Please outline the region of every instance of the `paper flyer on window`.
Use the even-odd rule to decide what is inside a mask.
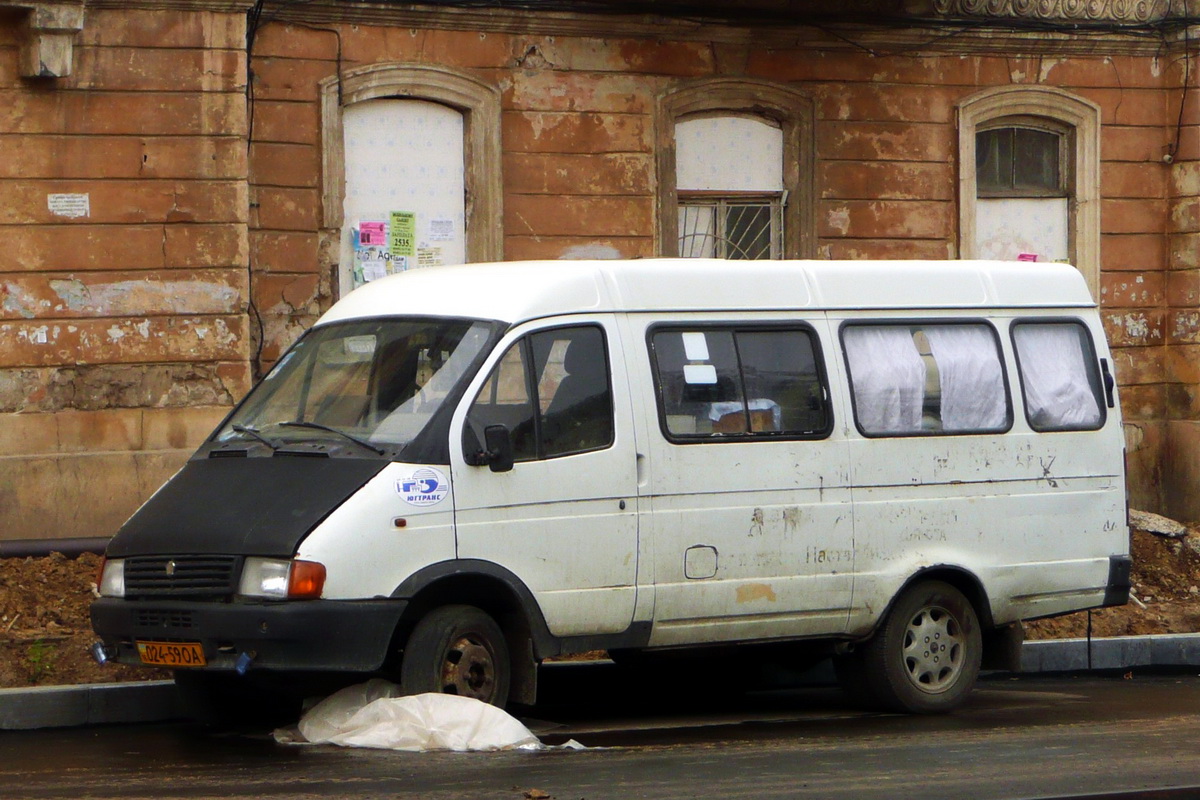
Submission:
[[[352,238],[354,249],[354,261],[352,272],[354,286],[360,286],[366,283],[406,269],[406,264],[398,262],[391,254],[388,239],[389,223],[381,220],[362,220],[357,227],[352,228]]]
[[[408,265],[408,259],[416,257],[416,212],[392,211],[389,218],[388,243],[388,251],[394,259],[404,259],[402,269],[406,269]]]

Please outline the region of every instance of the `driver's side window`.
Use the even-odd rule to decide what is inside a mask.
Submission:
[[[505,425],[512,441],[515,462],[543,459],[606,448],[612,444],[614,436],[612,392],[604,332],[599,326],[592,325],[550,329],[528,335],[512,345],[494,368],[469,409],[462,443],[468,457],[483,450],[484,430],[491,425]]]

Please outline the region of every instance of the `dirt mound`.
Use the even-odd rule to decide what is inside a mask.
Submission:
[[[88,553],[72,560],[56,553],[44,558],[0,559],[0,688],[7,687],[159,679],[170,677],[166,671],[110,664],[102,666],[95,663],[88,651],[95,638],[90,628],[88,606],[94,597],[99,557]],[[1136,529],[1132,536],[1134,601],[1123,607],[1091,611],[1092,636],[1200,632],[1200,528],[1193,527],[1188,537],[1174,540]],[[1083,637],[1087,634],[1088,612],[1026,623],[1027,639]]]
[[[1093,637],[1200,632],[1200,528],[1192,527],[1189,536],[1177,539],[1160,536],[1136,529],[1132,532],[1132,596],[1128,605],[1090,611]],[[1025,623],[1027,639],[1045,639],[1083,637],[1087,635],[1089,611]]]
[[[49,557],[0,559],[0,687],[44,685],[66,685],[83,683],[159,679],[169,676],[164,671],[114,665],[99,666],[91,657],[89,648],[96,639],[90,627],[88,608],[93,598],[100,557],[87,553],[74,560],[54,552]]]

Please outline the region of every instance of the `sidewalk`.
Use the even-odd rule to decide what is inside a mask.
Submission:
[[[181,718],[181,707],[173,683],[169,681],[0,689],[0,730],[18,730],[108,724],[159,722]],[[1022,654],[1022,673],[1082,672],[1089,670],[1127,670],[1137,668],[1194,666],[1200,669],[1200,633],[1105,638],[1093,639],[1089,648],[1087,639],[1044,640],[1025,642]]]

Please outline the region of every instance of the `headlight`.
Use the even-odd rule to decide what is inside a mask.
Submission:
[[[120,598],[125,596],[124,559],[109,559],[104,561],[100,578],[98,582],[98,591],[102,597],[115,597]]]
[[[293,560],[270,559],[257,557],[249,557],[244,560],[238,593],[244,596],[278,599],[314,599],[320,597],[325,579],[325,568],[321,563]]]

